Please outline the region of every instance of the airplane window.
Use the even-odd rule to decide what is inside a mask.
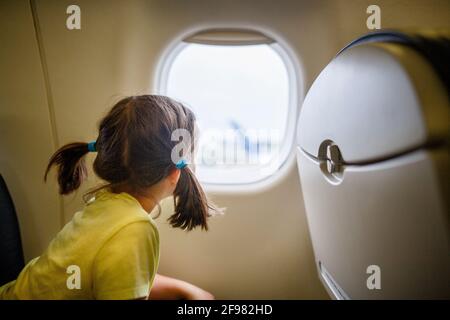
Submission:
[[[284,145],[290,104],[290,79],[285,62],[276,48],[276,44],[236,45],[217,45],[190,43],[183,43],[170,63],[165,79],[165,94],[178,100],[190,107],[196,113],[200,135],[195,160],[197,176],[205,184],[239,184],[256,182],[274,174],[280,167],[287,156],[283,149],[292,147]]]

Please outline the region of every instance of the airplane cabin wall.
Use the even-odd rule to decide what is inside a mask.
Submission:
[[[27,259],[39,255],[61,226],[63,220],[60,211],[62,203],[57,196],[57,188],[55,182],[44,185],[43,176],[48,158],[55,148],[50,119],[49,101],[47,93],[43,68],[41,62],[38,43],[36,38],[31,9],[28,1],[0,1],[0,37],[1,41],[0,58],[0,173],[3,177],[11,194],[18,215],[24,252]]]
[[[86,184],[73,196],[57,197],[55,183],[42,185],[42,172],[48,158],[58,145],[77,140],[88,141],[95,139],[98,120],[119,97],[132,94],[154,93],[155,75],[162,55],[174,41],[190,30],[209,27],[245,27],[261,29],[276,37],[297,57],[303,81],[300,87],[305,93],[317,75],[343,45],[367,31],[365,10],[371,1],[279,1],[257,0],[253,1],[207,0],[184,1],[180,0],[148,1],[141,0],[123,1],[75,1],[81,8],[82,30],[66,30],[66,9],[73,1],[32,0],[37,26],[37,42],[29,0],[2,2],[1,39],[7,39],[7,49],[0,52],[3,78],[0,113],[0,172],[5,175],[18,210],[27,261],[43,251],[51,238],[83,205],[81,198],[83,192],[100,182],[91,174]],[[227,208],[225,216],[211,218],[211,230],[207,232],[195,231],[188,233],[170,228],[165,221],[172,207],[167,201],[163,206],[163,213],[157,221],[161,235],[161,273],[191,281],[211,291],[219,298],[328,298],[317,277],[296,166],[292,163],[283,179],[263,192],[211,194],[216,203]],[[382,27],[448,26],[447,1],[385,1],[376,2],[382,8]],[[21,65],[12,64],[19,56]],[[94,157],[89,155],[88,164]]]

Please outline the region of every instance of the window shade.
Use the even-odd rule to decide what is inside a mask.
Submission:
[[[184,42],[191,43],[214,45],[248,45],[265,44],[269,44],[274,42],[274,40],[261,33],[257,31],[236,29],[212,29],[203,31],[197,33],[184,39]]]

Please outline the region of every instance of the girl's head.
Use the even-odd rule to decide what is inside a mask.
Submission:
[[[172,139],[172,135],[176,130],[186,132],[190,135],[189,150],[183,150],[182,157],[190,157],[194,152],[194,143],[195,117],[191,110],[179,103],[167,97],[155,95],[144,95],[125,98],[118,102],[101,121],[99,125],[99,132],[95,146],[97,154],[93,167],[95,172],[99,177],[107,182],[109,187],[125,186],[137,194],[146,194],[153,187],[157,185],[162,186],[163,196],[168,196],[173,194],[175,203],[175,212],[169,219],[172,226],[190,230],[198,226],[207,230],[207,217],[214,208],[208,201],[190,166],[176,166],[173,160],[173,150],[180,142]],[[51,158],[45,173],[45,180],[52,166],[56,166],[58,170],[58,180],[60,188],[60,194],[69,194],[78,188],[87,176],[87,172],[84,157],[89,151],[89,143],[77,142],[62,146]]]

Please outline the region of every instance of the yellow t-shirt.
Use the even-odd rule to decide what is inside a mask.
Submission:
[[[83,211],[77,212],[69,223],[56,235],[43,255],[30,261],[21,272],[17,279],[0,287],[0,299],[136,299],[148,296],[159,263],[159,236],[158,231],[152,219],[135,198],[126,193],[116,194],[104,189],[96,193],[95,200],[87,204]]]

